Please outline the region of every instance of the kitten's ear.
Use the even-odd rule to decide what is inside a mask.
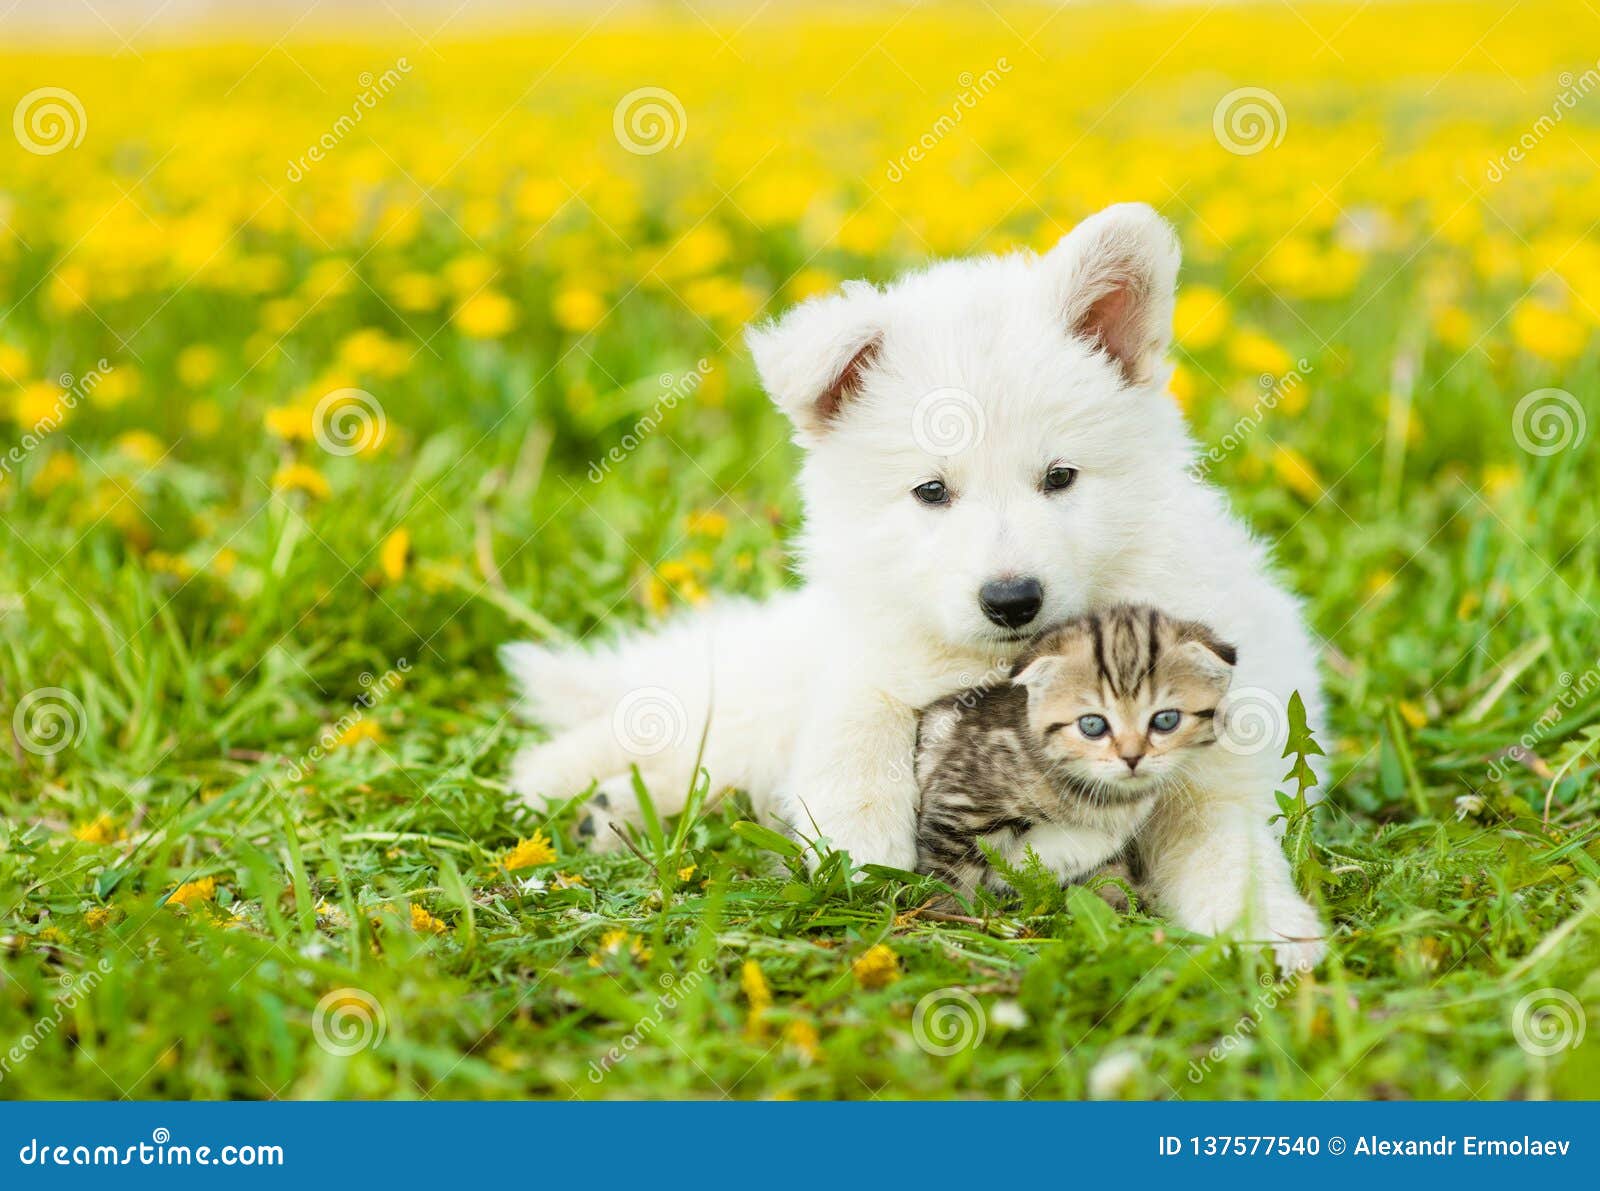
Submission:
[[[828,431],[851,400],[858,396],[881,348],[883,294],[867,282],[849,282],[839,294],[811,298],[773,322],[749,328],[745,336],[763,386],[779,408],[791,419],[801,443],[813,443]]]
[[[1046,655],[1027,660],[1012,673],[1011,682],[1028,689],[1031,695],[1049,684],[1065,663],[1064,659],[1056,655]]]
[[[1173,648],[1173,662],[1176,667],[1194,676],[1216,692],[1218,696],[1225,694],[1231,684],[1236,656],[1233,648],[1207,635],[1184,640]]]
[[[1182,253],[1173,229],[1153,208],[1141,202],[1111,205],[1080,223],[1043,258],[1049,279],[1050,295],[1069,334],[1097,344],[1118,366],[1129,386],[1145,386],[1165,379],[1162,361],[1170,344],[1176,280]]]

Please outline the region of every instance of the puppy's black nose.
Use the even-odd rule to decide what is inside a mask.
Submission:
[[[1034,619],[1042,605],[1043,593],[1041,584],[1033,577],[994,580],[983,585],[979,593],[980,608],[990,621],[1007,628],[1020,628]]]

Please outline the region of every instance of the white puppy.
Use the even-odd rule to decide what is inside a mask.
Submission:
[[[1172,229],[1147,205],[1123,203],[1088,218],[1042,257],[1027,253],[942,263],[882,289],[861,282],[804,304],[747,337],[763,382],[807,451],[801,481],[807,517],[800,548],[805,586],[765,601],[715,603],[653,631],[586,652],[513,644],[503,653],[528,715],[557,735],[517,754],[510,784],[532,799],[571,797],[598,780],[606,815],[633,817],[629,770],[635,765],[664,813],[682,808],[704,725],[710,724],[703,763],[716,789],[743,787],[767,818],[850,853],[855,862],[913,867],[918,796],[912,765],[916,709],[957,690],[998,677],[1023,638],[1047,624],[1114,601],[1142,602],[1208,625],[1239,648],[1231,706],[1257,717],[1232,748],[1218,749],[1187,798],[1174,798],[1139,834],[1156,904],[1184,928],[1273,940],[1284,966],[1308,966],[1322,956],[1320,920],[1296,890],[1270,819],[1282,767],[1283,706],[1298,689],[1317,727],[1322,708],[1314,654],[1297,603],[1271,576],[1267,557],[1212,489],[1188,475],[1194,446],[1164,385],[1179,251]]]

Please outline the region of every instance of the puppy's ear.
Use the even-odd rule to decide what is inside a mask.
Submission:
[[[1144,386],[1166,379],[1161,363],[1170,343],[1175,289],[1181,254],[1173,228],[1151,207],[1140,202],[1112,205],[1083,221],[1043,258],[1053,301],[1069,334],[1093,342],[1115,362],[1129,385]]]
[[[777,406],[792,420],[801,441],[813,441],[825,434],[863,387],[866,375],[876,362],[883,338],[880,319],[883,294],[867,282],[847,282],[841,294],[809,299],[774,322],[749,328],[745,335],[763,385]]]

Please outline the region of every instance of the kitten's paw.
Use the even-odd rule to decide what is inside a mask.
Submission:
[[[1133,875],[1128,865],[1120,862],[1105,866],[1089,880],[1098,882],[1093,886],[1093,892],[1120,914],[1127,914],[1131,907],[1129,889],[1133,887]]]
[[[1309,972],[1319,964],[1326,954],[1325,928],[1317,912],[1307,903],[1296,896],[1292,901],[1287,899],[1269,907],[1266,916],[1268,933],[1279,969],[1285,974]]]

